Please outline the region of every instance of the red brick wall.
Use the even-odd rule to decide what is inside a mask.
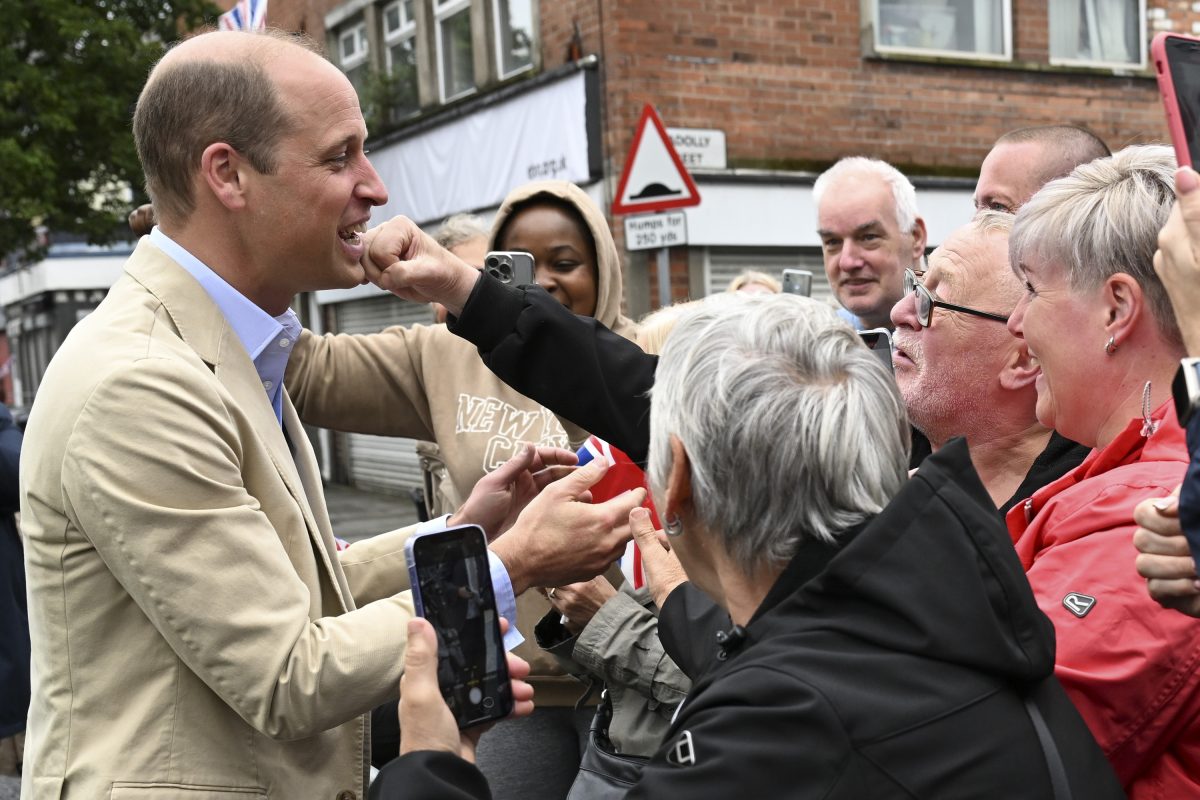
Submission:
[[[1132,142],[1161,141],[1167,136],[1153,79],[1048,69],[1047,0],[1012,0],[1014,59],[1040,65],[1041,69],[1002,69],[943,63],[921,63],[863,58],[858,0],[680,0],[649,2],[645,0],[541,0],[543,56],[547,69],[562,63],[573,17],[579,19],[586,52],[602,54],[606,95],[605,151],[619,171],[643,102],[654,102],[666,124],[683,127],[719,127],[726,131],[730,166],[816,170],[847,154],[868,152],[913,172],[972,175],[995,138],[1007,130],[1031,124],[1069,123],[1087,125],[1115,148]],[[1175,0],[1166,12],[1176,31],[1188,31],[1199,16]],[[1167,8],[1166,0],[1151,0],[1149,6]]]

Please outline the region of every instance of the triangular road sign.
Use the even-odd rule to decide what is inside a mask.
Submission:
[[[661,121],[651,105],[645,104],[618,186],[612,209],[613,214],[651,212],[698,205],[701,199],[698,189],[680,159]]]

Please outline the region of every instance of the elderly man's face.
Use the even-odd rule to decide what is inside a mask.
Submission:
[[[974,196],[974,203],[977,210],[989,209],[1013,214],[1031,198],[1043,184],[1046,170],[1046,145],[1036,142],[999,143],[989,153],[981,165],[979,178]]]
[[[852,173],[841,177],[824,191],[818,210],[818,232],[822,242],[825,270],[838,301],[870,327],[890,327],[889,310],[901,298],[904,269],[914,267],[924,247],[924,234],[900,230],[892,190],[882,178],[870,173]]]
[[[917,297],[914,291],[894,306],[891,315],[896,327],[894,361],[896,379],[914,425],[939,446],[952,436],[973,434],[981,405],[996,397],[1001,371],[1020,345],[1002,322],[935,306],[929,327],[922,327],[917,318]],[[921,281],[938,300],[1005,316],[1012,310],[1020,287],[1008,264],[1007,236],[1001,233],[982,234],[969,225],[951,235],[929,258],[929,268]]]

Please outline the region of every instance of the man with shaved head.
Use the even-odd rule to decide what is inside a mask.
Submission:
[[[1044,185],[1050,181],[1068,174],[1077,166],[1112,154],[1100,138],[1085,128],[1067,125],[1053,125],[1021,128],[1007,133],[998,139],[982,164],[974,198],[975,208],[1015,213]]]
[[[289,306],[298,292],[353,286],[364,280],[362,230],[387,193],[362,148],[367,134],[355,90],[340,71],[302,43],[280,35],[224,32],[200,35],[173,48],[154,69],[138,101],[132,127],[159,225],[141,240],[105,301],[73,330],[47,369],[28,422],[22,477],[34,682],[22,789],[26,798],[248,798],[349,800],[366,796],[368,710],[396,697],[411,610],[404,549],[411,530],[389,532],[339,550],[333,538],[315,456],[282,383],[289,354],[301,328]],[[622,550],[627,534],[613,528],[642,497],[593,506],[573,500],[604,473],[599,467],[577,471],[540,495],[509,531],[491,544],[497,605],[516,609],[511,595],[533,585],[558,585],[596,575]],[[573,453],[530,449],[480,481],[483,501],[459,513],[494,534],[515,503],[510,485],[524,484],[541,460]],[[556,553],[541,549],[558,530]]]

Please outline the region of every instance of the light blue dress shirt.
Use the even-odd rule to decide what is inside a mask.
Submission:
[[[192,275],[215,303],[250,356],[278,420],[282,423],[283,381],[289,357],[302,329],[301,323],[291,308],[274,318],[239,292],[210,268],[155,226],[150,235],[151,242]],[[510,578],[501,560],[489,550],[489,563],[498,612],[510,622],[509,631],[504,637],[505,647],[510,650],[523,642],[524,638],[516,628],[516,602]],[[445,528],[449,515],[420,524],[413,535],[421,535]]]

